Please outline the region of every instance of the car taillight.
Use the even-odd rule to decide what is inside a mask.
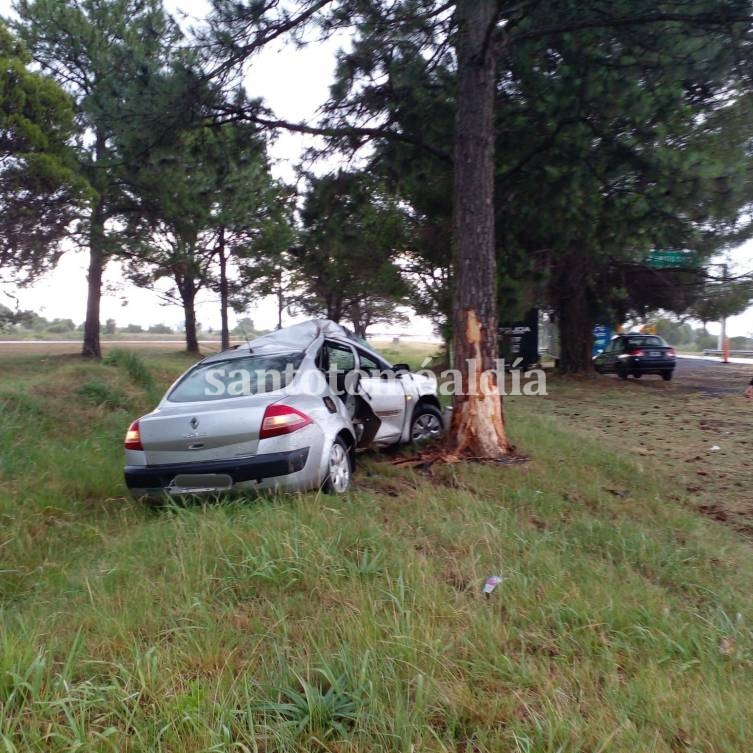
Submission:
[[[673,348],[669,348],[667,351],[667,356],[671,358],[675,358],[676,356],[675,350]]]
[[[262,439],[288,434],[296,431],[312,423],[311,419],[305,414],[290,406],[274,404],[266,408],[259,436]]]
[[[139,424],[139,420],[136,421],[132,422],[127,431],[125,436],[124,447],[128,450],[144,450],[141,441]]]
[[[631,356],[635,356],[640,357],[644,355],[643,351],[640,349],[631,349],[628,354]]]

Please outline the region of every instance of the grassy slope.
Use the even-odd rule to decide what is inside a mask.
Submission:
[[[700,517],[677,501],[672,480],[587,437],[569,420],[545,415],[537,398],[508,399],[509,424],[517,444],[535,459],[525,467],[442,467],[429,476],[416,475],[378,456],[364,459],[356,492],[345,498],[306,495],[151,513],[123,498],[120,443],[128,419],[150,405],[124,361],[117,365],[82,364],[78,359],[26,357],[4,363],[0,396],[0,751],[271,751],[275,750],[442,751],[743,751],[749,747],[749,700],[753,692],[750,586],[753,575],[753,550],[736,534]],[[162,384],[185,365],[185,358],[161,354],[144,357]],[[507,578],[487,600],[479,594],[483,579],[493,573]]]

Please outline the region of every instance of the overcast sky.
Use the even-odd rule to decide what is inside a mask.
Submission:
[[[262,97],[277,116],[290,121],[315,122],[317,110],[327,97],[335,66],[335,54],[344,41],[342,37],[298,48],[283,43],[265,50],[253,61],[246,80],[247,90],[252,97]],[[72,250],[64,255],[57,269],[28,290],[12,291],[18,298],[22,308],[30,308],[49,318],[71,318],[78,324],[85,319],[87,252]],[[111,263],[107,269],[101,312],[102,321],[112,317],[120,325],[165,323],[173,327],[182,322],[182,308],[178,305],[163,306],[156,292],[124,284],[117,264]],[[270,150],[276,176],[292,181],[295,166],[304,150],[315,142],[309,136],[281,133],[272,144]],[[207,0],[164,0],[170,12],[187,12],[196,22],[207,12]],[[272,328],[276,321],[276,308],[270,299],[248,310],[257,327]],[[200,301],[196,317],[206,327],[219,328],[219,313],[216,301],[205,298]],[[746,313],[728,320],[728,332],[731,336],[753,334],[753,308]],[[753,243],[731,253],[731,260],[738,272],[753,270]],[[414,317],[408,330],[417,335],[429,334],[433,328],[427,320]],[[0,15],[10,14],[11,0],[0,0]],[[0,304],[15,305],[4,293],[0,286]]]
[[[318,109],[327,98],[334,70],[336,53],[343,40],[334,38],[322,43],[313,43],[300,49],[283,43],[267,48],[254,59],[246,79],[246,86],[250,96],[263,98],[265,102],[278,116],[287,120],[313,122]],[[64,255],[57,269],[28,290],[14,291],[22,308],[31,308],[49,318],[71,318],[78,324],[85,318],[87,252],[72,250]],[[156,292],[124,284],[118,263],[109,263],[105,279],[106,289],[102,299],[101,319],[114,318],[120,326],[132,323],[144,326],[160,322],[173,326],[182,322],[182,309],[178,304],[164,305]],[[295,169],[303,152],[315,143],[312,137],[284,132],[277,136],[269,148],[276,177],[290,181],[294,180]],[[208,10],[208,3],[203,0],[165,0],[165,7],[185,24],[197,23]],[[204,327],[219,328],[218,304],[210,294],[199,300],[197,317]],[[248,312],[258,327],[272,328],[276,322],[276,307],[271,299],[250,308]],[[0,16],[11,13],[11,0],[0,0]],[[422,333],[431,331],[431,325],[424,321],[417,328]],[[0,302],[13,306],[13,302],[4,296],[0,287]],[[189,16],[184,20],[181,12]],[[231,321],[236,317],[231,311]]]

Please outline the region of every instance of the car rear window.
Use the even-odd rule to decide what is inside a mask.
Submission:
[[[653,347],[660,347],[664,345],[664,343],[660,337],[656,336],[642,336],[640,337],[628,338],[628,343],[630,346]]]
[[[301,364],[303,352],[281,354],[239,357],[200,365],[190,371],[179,381],[168,395],[167,399],[171,402],[196,402],[218,400],[273,391],[286,387],[290,382]]]

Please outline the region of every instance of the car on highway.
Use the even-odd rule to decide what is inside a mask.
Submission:
[[[406,364],[394,365],[334,322],[313,320],[273,332],[197,362],[173,383],[155,409],[131,424],[125,436],[125,480],[132,497],[150,499],[273,489],[298,490],[317,488],[334,493],[345,493],[351,484],[356,448],[368,445],[386,446],[437,438],[444,428],[435,380],[428,373],[412,374]]]
[[[616,335],[603,351],[593,358],[594,369],[600,374],[615,373],[622,379],[626,379],[631,375],[635,378],[639,378],[645,374],[657,374],[667,381],[671,380],[676,364],[676,354],[674,348],[658,335],[634,333]]]

